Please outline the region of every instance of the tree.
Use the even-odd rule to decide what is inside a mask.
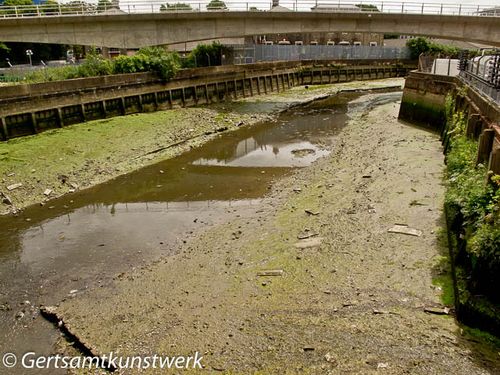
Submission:
[[[18,6],[29,5],[33,5],[33,4],[32,0],[5,0],[2,5],[3,6]]]
[[[356,4],[356,8],[357,7],[361,9],[361,11],[379,12],[379,10],[377,6],[370,4]]]
[[[160,47],[148,47],[140,49],[134,56],[119,56],[113,60],[113,73],[128,73],[145,72],[149,71],[154,72],[160,76],[163,80],[170,80],[177,72],[180,66],[180,60],[177,53],[171,53]]]
[[[16,10],[12,9],[6,9],[4,8],[11,7],[20,6],[23,8],[17,9],[17,14],[33,14],[37,11],[35,7],[30,7],[30,5],[34,5],[33,4],[32,0],[5,0],[1,6],[0,7],[0,14],[16,14]]]
[[[62,12],[73,13],[76,11],[80,12],[91,13],[96,11],[96,6],[95,4],[91,4],[84,1],[75,0],[64,4],[60,4]]]
[[[218,42],[214,42],[210,44],[200,44],[195,48],[193,49],[184,62],[184,67],[192,68],[193,67],[201,67],[221,65],[221,57],[225,52],[227,47],[225,47]]]
[[[412,59],[418,59],[421,54],[424,53],[428,52],[430,49],[429,42],[426,38],[420,37],[416,38],[407,40],[406,46],[410,49],[410,54]]]
[[[97,6],[97,11],[101,13],[106,11],[112,8],[113,6],[112,2],[109,0],[99,0]]]
[[[47,0],[47,1],[40,5],[39,6],[40,12],[46,14],[57,14],[59,11],[59,5],[57,1],[53,0]]]
[[[191,5],[184,3],[177,3],[171,4],[167,3],[165,7],[165,5],[161,5],[160,7],[160,11],[191,11],[192,9]]]
[[[427,53],[435,55],[442,55],[450,58],[454,58],[458,56],[460,50],[458,48],[435,43],[423,37],[419,37],[417,38],[409,39],[405,45],[410,49],[410,54],[412,59],[418,59],[422,53]]]
[[[227,7],[224,1],[220,0],[211,0],[207,6],[207,10],[223,10],[227,9]]]

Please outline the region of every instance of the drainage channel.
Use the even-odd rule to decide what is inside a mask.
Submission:
[[[319,158],[329,154],[334,136],[346,125],[351,113],[362,111],[371,106],[401,99],[399,91],[370,95],[370,100],[351,102],[364,94],[350,91],[285,111],[273,121],[225,134],[206,144],[174,158],[117,178],[107,183],[51,201],[47,205],[30,207],[16,217],[0,217],[0,320],[1,352],[50,354],[58,333],[39,314],[38,306],[55,304],[65,298],[71,298],[88,288],[104,286],[114,275],[148,263],[176,251],[180,244],[209,226],[226,222],[233,217],[248,214],[257,210],[273,182],[297,168],[306,167]]]

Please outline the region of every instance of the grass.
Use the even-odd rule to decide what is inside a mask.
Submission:
[[[4,180],[0,189],[9,195],[14,201],[16,206],[20,207],[39,202],[44,199],[43,190],[52,188],[55,196],[66,193],[70,187],[59,182],[58,176],[62,175],[69,176],[69,181],[84,187],[104,181],[109,178],[141,167],[147,160],[137,158],[150,151],[176,142],[194,135],[202,134],[212,125],[200,120],[211,116],[211,110],[195,108],[116,117],[109,119],[92,121],[59,129],[50,130],[36,135],[12,139],[6,142],[0,142],[0,175]],[[21,188],[8,192],[3,187],[20,182],[24,185]],[[177,150],[166,150],[165,157],[173,156]],[[188,131],[192,128],[197,130],[193,133]]]
[[[476,328],[472,328],[467,326],[462,326],[463,333],[462,333],[465,338],[471,339],[487,346],[500,349],[500,338],[497,337],[485,331]]]

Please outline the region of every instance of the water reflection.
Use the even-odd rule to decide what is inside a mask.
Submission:
[[[27,209],[18,217],[0,217],[0,287],[9,294],[18,293],[28,279],[38,284],[44,279],[56,282],[70,278],[74,273],[90,279],[104,270],[111,271],[118,269],[128,262],[132,265],[140,250],[140,257],[149,258],[168,252],[169,247],[202,222],[209,223],[226,220],[230,205],[254,205],[268,190],[271,184],[293,168],[305,166],[329,152],[325,146],[347,121],[348,101],[359,97],[359,93],[349,93],[324,100],[282,114],[277,121],[262,124],[223,135],[213,141],[173,159],[150,166],[90,189],[57,199],[44,207],[36,206]]]

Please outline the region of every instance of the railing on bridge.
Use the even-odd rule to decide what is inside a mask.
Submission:
[[[98,4],[94,2],[77,1],[65,3],[53,3],[36,5],[0,6],[0,18],[39,17],[48,17],[70,15],[136,14],[141,13],[203,12],[224,11],[276,11],[280,12],[299,11],[338,13],[379,13],[437,15],[500,17],[500,9],[499,5],[451,4],[446,3],[438,4],[434,3],[416,2],[375,1],[365,0],[352,1],[318,0],[280,0],[280,7],[273,7],[272,1],[262,0],[255,0],[251,2],[230,1],[218,2],[216,6],[209,6],[209,0],[202,2],[194,0],[173,1],[151,0],[122,0],[113,3],[102,2]]]
[[[352,46],[330,45],[233,45],[234,64],[243,64],[266,61],[289,61],[312,60],[368,60],[391,59],[410,59],[410,52],[408,48],[396,48],[377,46]]]

